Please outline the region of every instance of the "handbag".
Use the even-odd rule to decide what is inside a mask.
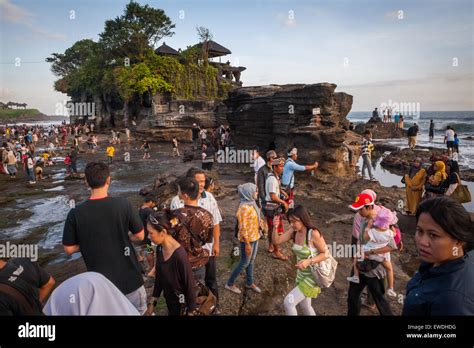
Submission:
[[[208,287],[204,285],[197,281],[196,284],[199,289],[196,299],[196,303],[198,307],[192,312],[186,312],[186,309],[183,305],[181,310],[182,314],[186,314],[196,316],[210,316],[214,314],[217,304],[217,300],[216,296],[212,293]]]
[[[264,204],[263,211],[265,216],[271,218],[275,217],[275,216],[280,214],[283,212],[283,208],[279,203],[271,202],[267,202]]]
[[[320,287],[328,288],[334,281],[337,267],[337,262],[329,252],[329,257],[325,260],[318,263],[314,265],[310,265],[311,272],[316,283]],[[309,245],[311,238],[312,230],[310,229],[307,236],[307,244],[311,254],[308,258],[313,258],[315,255],[312,249]]]
[[[459,176],[457,172],[456,175],[458,179],[458,185],[454,192],[452,193],[451,197],[460,203],[466,203],[471,202],[471,195],[469,190],[467,186],[462,184]]]

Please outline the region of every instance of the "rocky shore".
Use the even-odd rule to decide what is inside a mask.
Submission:
[[[255,281],[263,291],[262,295],[246,292],[239,296],[225,290],[224,286],[238,258],[232,254],[237,243],[234,237],[235,214],[238,204],[237,185],[253,180],[253,172],[249,165],[225,164],[216,164],[212,174],[217,181],[215,194],[224,218],[221,228],[221,255],[218,261],[218,279],[221,292],[221,307],[223,315],[272,315],[284,313],[281,305],[286,294],[293,288],[295,274],[294,259],[284,262],[271,258],[266,249],[268,241],[261,241],[255,268]],[[404,189],[386,188],[375,183],[354,178],[337,177],[317,171],[314,177],[308,174],[297,175],[296,201],[307,206],[314,220],[323,233],[327,244],[350,244],[353,214],[347,206],[361,190],[371,188],[377,192],[379,202],[392,209],[396,209],[398,202],[404,198]],[[174,193],[168,184],[192,166],[200,166],[200,161],[182,162],[181,158],[171,157],[171,145],[166,143],[153,143],[152,160],[142,161],[137,139],[130,145],[121,145],[117,152],[116,160],[112,167],[112,194],[127,197],[138,209],[141,199],[139,193],[142,188],[151,189],[156,188],[161,203],[165,203]],[[15,199],[0,202],[1,207],[9,212],[5,220],[0,223],[0,229],[27,219],[31,213],[19,214],[18,205],[22,200],[35,199],[45,200],[67,192],[67,196],[79,202],[87,198],[88,191],[81,180],[65,180],[59,184],[65,187],[63,191],[46,191],[58,186],[51,178],[42,181],[33,188],[23,183],[20,176],[15,185],[11,185],[6,176],[1,176],[0,181],[0,191],[3,197],[10,197],[13,193]],[[348,285],[347,279],[353,262],[347,258],[340,258],[336,281],[329,289],[324,289],[319,298],[312,302],[318,315],[345,315],[347,310],[346,304]],[[406,283],[414,272],[418,264],[413,238],[414,230],[414,218],[399,215],[405,247],[404,252],[392,254],[395,273],[395,290],[400,294],[404,294]],[[40,249],[40,261],[56,279],[58,284],[68,278],[86,270],[82,259],[71,260],[66,258],[59,241],[53,249]],[[47,224],[29,235],[10,242],[34,243],[42,240],[48,232]],[[80,154],[80,168],[89,160],[106,159],[102,151],[106,143],[106,136],[100,136],[100,152],[94,155],[84,152]],[[395,313],[400,315],[402,307],[401,298],[389,299]],[[122,156],[125,151],[131,152],[131,162],[124,162]],[[372,310],[363,309],[362,315],[377,315]],[[55,167],[48,167],[47,171],[64,169],[61,163]],[[284,253],[291,255],[290,245],[284,245]],[[163,314],[164,306],[158,306],[157,312]],[[242,286],[243,278],[239,278],[237,285]],[[26,188],[19,192],[18,186]]]
[[[401,176],[408,173],[409,168],[412,163],[414,158],[419,157],[422,159],[423,163],[429,163],[432,155],[438,156],[445,155],[446,151],[443,149],[428,147],[418,147],[413,150],[407,148],[405,149],[393,151],[388,155],[384,157],[381,163],[382,166]],[[474,170],[461,167],[460,169],[461,179],[467,181],[474,181]]]

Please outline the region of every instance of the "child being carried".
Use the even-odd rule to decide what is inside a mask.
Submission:
[[[364,254],[368,255],[368,259],[381,262],[387,272],[388,282],[388,287],[387,294],[393,297],[398,296],[394,290],[394,276],[390,256],[390,252],[380,253],[374,253],[375,250],[386,247],[396,234],[394,230],[390,226],[390,222],[392,219],[391,212],[387,210],[381,210],[374,220],[368,220],[364,233],[364,240],[368,240],[368,242],[362,246]],[[354,276],[346,278],[350,281],[355,283],[359,283],[359,261],[354,258]]]

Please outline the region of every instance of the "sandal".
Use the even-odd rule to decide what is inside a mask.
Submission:
[[[280,252],[276,253],[273,253],[272,256],[273,258],[278,259],[284,261],[290,260],[289,259],[289,257]]]

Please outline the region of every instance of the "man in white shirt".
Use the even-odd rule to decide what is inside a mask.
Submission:
[[[450,126],[447,126],[447,129],[445,134],[444,143],[448,144],[447,145],[448,152],[449,156],[451,156],[454,148],[455,132]]]
[[[213,231],[213,242],[205,245],[202,247],[209,250],[209,261],[206,265],[205,284],[212,292],[218,300],[219,298],[218,293],[216,259],[219,255],[220,249],[220,223],[222,222],[222,218],[216,199],[211,193],[204,190],[206,178],[204,171],[198,168],[190,168],[185,176],[193,178],[199,183],[199,197],[198,205],[211,213],[213,217],[214,230]],[[170,206],[170,210],[175,210],[184,207],[184,203],[177,194],[171,201]]]
[[[269,233],[269,251],[273,257],[284,261],[288,260],[288,256],[284,255],[279,249],[278,245],[272,243],[273,230],[276,229],[279,235],[284,233],[283,218],[284,212],[288,212],[288,205],[281,196],[283,193],[280,188],[280,178],[283,172],[285,162],[284,158],[277,158],[272,161],[272,171],[268,174],[265,185],[265,190],[266,194],[264,212],[267,221]],[[278,206],[283,207],[283,211],[281,208],[272,209],[271,207],[276,207]]]
[[[258,172],[261,167],[265,166],[266,162],[265,161],[261,156],[259,149],[255,149],[254,152],[254,161],[253,165],[255,174],[255,183],[257,186],[257,176]]]
[[[206,129],[202,129],[200,132],[201,142],[201,146],[206,143],[207,136],[207,132]]]

